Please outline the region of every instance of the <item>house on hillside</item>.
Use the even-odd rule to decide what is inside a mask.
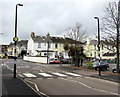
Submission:
[[[32,31],[30,39],[28,40],[27,47],[27,53],[31,56],[45,56],[49,55],[50,58],[54,58],[56,57],[63,56],[65,58],[69,58],[68,54],[64,49],[64,44],[67,43],[70,45],[75,45],[73,44],[78,43],[78,41],[75,41],[69,38],[57,37],[53,37],[49,35],[50,36],[35,36],[35,32],[34,34]],[[79,44],[81,45],[84,43],[79,42]]]
[[[17,56],[20,56],[22,50],[28,51],[27,50],[27,42],[29,41],[25,40],[22,40],[17,42],[16,50]],[[14,56],[15,48],[15,44],[14,43],[10,43],[8,47],[8,53],[7,51],[8,56]]]

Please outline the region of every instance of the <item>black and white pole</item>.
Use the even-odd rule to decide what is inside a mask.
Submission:
[[[17,53],[16,47],[18,39],[17,34],[17,7],[19,6],[23,6],[23,4],[16,4],[16,8],[15,17],[15,38],[14,36],[13,40],[15,43],[14,58],[14,73],[13,78],[16,78],[16,65]]]

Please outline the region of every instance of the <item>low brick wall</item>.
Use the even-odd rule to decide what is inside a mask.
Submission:
[[[47,63],[47,57],[36,57],[28,56],[24,56],[24,58],[23,59],[27,61],[36,62],[43,63]]]

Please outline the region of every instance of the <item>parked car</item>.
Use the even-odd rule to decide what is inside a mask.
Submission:
[[[97,61],[94,61],[93,63],[93,67],[96,71],[97,70],[100,68],[102,70],[108,70],[109,66],[109,64],[105,61],[100,61],[100,63],[99,63],[98,59]]]
[[[62,59],[61,62],[62,64],[66,64],[70,63],[69,59]]]
[[[117,68],[115,66],[113,69],[112,67],[112,72],[115,73],[117,72]],[[119,74],[120,72],[120,66],[119,68]]]
[[[51,58],[49,62],[51,64],[60,64],[60,62],[58,58]]]

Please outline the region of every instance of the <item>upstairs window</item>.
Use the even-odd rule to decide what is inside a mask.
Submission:
[[[48,47],[49,45],[49,48],[51,48],[51,44],[49,43]]]
[[[55,48],[58,48],[58,44],[55,44]]]
[[[94,50],[96,50],[96,45],[94,45]]]
[[[41,43],[38,43],[38,48],[41,48]]]

